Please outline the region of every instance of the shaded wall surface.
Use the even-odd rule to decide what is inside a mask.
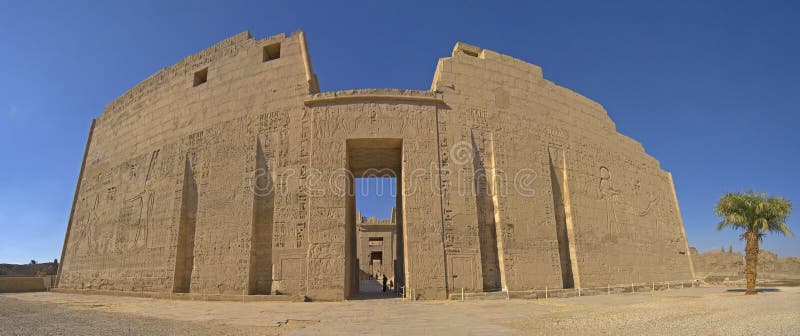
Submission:
[[[0,293],[25,292],[46,291],[52,287],[52,276],[42,276],[40,277],[0,277]]]
[[[313,299],[340,300],[353,293],[357,263],[354,201],[351,192],[353,179],[377,172],[398,177],[397,222],[405,283],[419,299],[445,298],[448,292],[463,288],[470,291],[603,286],[607,284],[692,279],[692,266],[671,177],[637,142],[619,133],[601,105],[544,79],[540,67],[503,55],[459,42],[450,57],[439,59],[430,92],[381,88],[320,93],[302,32],[257,39],[245,31],[154,74],[110,104],[92,124],[65,239],[59,286],[65,288],[215,294],[274,294],[303,295]]]

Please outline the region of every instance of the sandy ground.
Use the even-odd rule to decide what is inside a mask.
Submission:
[[[400,299],[383,299],[325,303],[176,301],[112,296],[48,293],[0,294],[0,335],[313,335],[594,335],[800,335],[800,287],[777,287],[753,296],[744,296],[740,291],[723,288],[694,288],[651,293],[626,294],[539,300],[497,300],[404,302]]]

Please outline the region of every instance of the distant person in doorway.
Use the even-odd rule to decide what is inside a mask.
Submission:
[[[382,288],[383,292],[386,292],[387,290],[387,283],[388,279],[385,274],[384,276],[383,274],[382,281]]]
[[[389,290],[392,291],[394,290],[394,285],[393,280],[390,280],[389,283]]]

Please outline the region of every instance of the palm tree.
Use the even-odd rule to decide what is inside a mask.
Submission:
[[[756,193],[752,191],[742,193],[728,193],[721,198],[715,209],[716,215],[722,217],[722,221],[717,225],[717,231],[726,228],[741,229],[745,232],[740,236],[746,243],[745,252],[746,256],[745,263],[745,272],[747,287],[745,295],[756,294],[756,281],[759,243],[768,232],[773,232],[789,236],[793,235],[786,222],[791,210],[791,201],[781,197],[769,197],[764,193]]]

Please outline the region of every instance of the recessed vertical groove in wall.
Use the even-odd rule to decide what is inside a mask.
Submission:
[[[314,168],[312,159],[315,154],[315,150],[313,136],[315,134],[316,114],[315,109],[304,107],[303,116],[301,119],[301,131],[306,140],[307,152],[307,157],[300,157],[300,161],[305,163],[308,170]],[[306,237],[313,237],[315,227],[312,223],[311,218],[311,211],[314,201],[314,197],[307,197],[305,227],[306,233]],[[306,249],[306,259],[305,274],[303,286],[307,296],[309,293],[308,280],[311,279],[310,250],[304,240],[304,246]],[[301,135],[301,147],[304,142]],[[300,183],[305,183],[302,179]]]
[[[483,284],[483,291],[489,291],[500,290],[502,287],[501,281],[497,234],[495,219],[495,210],[494,201],[492,195],[492,186],[489,185],[489,179],[487,176],[487,169],[483,160],[482,154],[477,144],[474,132],[471,137],[473,152],[473,166],[475,189],[475,196],[478,221],[478,231],[480,244],[481,266]],[[486,139],[481,139],[482,144]]]
[[[580,288],[580,284],[578,272],[574,241],[574,232],[572,222],[567,179],[566,161],[563,149],[551,146],[548,147],[549,163],[556,228],[563,288]]]
[[[394,266],[395,268],[395,280],[394,282],[395,288],[400,288],[401,286],[405,286],[405,260],[404,231],[402,215],[400,211],[402,208],[402,171],[396,179],[396,185],[395,208],[392,212],[392,219],[395,224],[396,229],[395,254],[396,261]]]
[[[435,113],[437,150],[438,176],[438,182],[440,207],[441,239],[443,255],[444,284],[445,296],[449,295],[449,286],[448,281],[449,277],[448,266],[447,250],[445,242],[445,194],[446,190],[442,175],[443,169],[441,148],[442,140],[440,117],[441,107],[436,107]],[[406,282],[409,286],[411,277],[410,278],[411,271],[406,260]],[[404,218],[407,210],[404,207],[403,210]],[[409,251],[408,246],[405,246],[405,251]],[[404,233],[407,232],[407,227],[404,227]],[[411,299],[416,300],[416,296]],[[407,240],[405,238],[404,240],[407,244]]]
[[[404,189],[406,185],[405,182],[405,174],[406,170],[405,163],[405,146],[401,152],[401,167],[399,176],[397,180],[397,188],[396,201],[398,212],[398,236],[398,243],[402,248],[402,254],[397,254],[403,256],[402,265],[402,283],[395,283],[397,289],[403,286],[403,288],[408,289],[411,277],[409,263],[409,259],[407,255],[409,250],[407,233],[408,231],[407,224],[405,220],[405,216],[406,212],[404,199],[406,194]]]
[[[355,176],[347,175],[347,186],[345,198],[345,232],[344,236],[345,240],[344,244],[345,252],[344,299],[352,297],[358,294],[360,283],[358,275],[358,253],[357,232],[358,228],[356,227],[357,215],[355,207]],[[347,153],[346,153],[348,169],[350,169],[351,148],[346,146]]]
[[[187,155],[185,162],[185,166],[183,183],[181,200],[180,217],[178,232],[178,240],[175,264],[175,271],[173,289],[174,292],[189,292],[191,285],[191,278],[193,267],[194,253],[195,228],[197,213],[198,199],[197,184],[194,177],[190,160]]]
[[[494,136],[493,132],[490,136],[490,150],[491,168],[490,172],[491,178],[491,194],[492,198],[495,232],[498,255],[498,263],[502,290],[508,291],[505,269],[505,255],[501,225],[499,207],[498,190],[494,141]]]
[[[578,267],[576,241],[573,218],[572,214],[569,184],[568,176],[566,166],[566,155],[562,153],[561,157],[562,161],[562,183],[563,191],[562,196],[564,207],[565,219],[569,249],[570,264],[572,269],[573,283],[576,288],[581,288],[580,272]]]
[[[257,137],[254,178],[251,187],[253,194],[253,210],[250,253],[249,277],[248,294],[269,294],[271,290],[272,276],[272,244],[274,209],[274,186],[259,137]]]

